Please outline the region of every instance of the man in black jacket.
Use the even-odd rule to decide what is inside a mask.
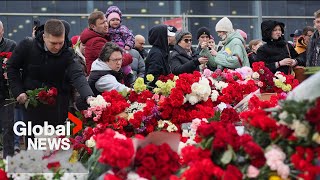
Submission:
[[[27,102],[28,98],[26,91],[44,87],[53,87],[57,88],[58,92],[55,105],[48,105],[40,104],[36,107],[28,107],[26,111],[26,121],[32,121],[32,125],[43,125],[43,121],[48,121],[49,124],[55,126],[63,124],[67,117],[69,101],[71,94],[72,85],[77,89],[83,101],[88,101],[90,96],[93,96],[93,92],[89,86],[79,63],[73,59],[75,56],[73,51],[65,42],[65,29],[64,25],[60,20],[54,19],[50,19],[45,24],[43,33],[38,33],[34,39],[28,38],[21,41],[14,51],[8,63],[8,75],[10,87],[13,95],[20,104],[24,104]],[[20,69],[23,69],[21,78]]]
[[[0,131],[4,130],[3,133],[3,155],[5,158],[8,154],[13,155],[13,134],[9,129],[10,125],[12,126],[14,115],[13,117],[14,108],[14,104],[12,104],[5,106],[5,104],[9,104],[9,102],[4,100],[10,98],[7,84],[7,80],[4,75],[5,71],[1,66],[0,68]],[[16,46],[16,42],[12,40],[3,37],[4,33],[4,27],[2,22],[0,20],[0,53],[3,52],[12,52]]]
[[[146,59],[145,66],[145,79],[148,74],[152,74],[154,77],[154,81],[149,84],[151,86],[155,86],[155,83],[161,75],[167,75],[171,73],[169,66],[168,60],[169,56],[169,48],[168,37],[171,32],[168,31],[167,26],[168,25],[157,25],[153,27],[152,27],[149,32],[148,37],[149,44],[153,46],[152,47]]]

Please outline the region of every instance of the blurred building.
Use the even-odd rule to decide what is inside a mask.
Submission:
[[[218,38],[215,29],[215,24],[224,16],[229,17],[233,23],[234,27],[244,30],[248,35],[248,41],[257,38],[261,38],[260,25],[261,21],[265,19],[274,19],[285,23],[286,27],[286,31],[285,35],[288,41],[292,39],[289,36],[295,29],[302,28],[308,25],[313,26],[313,13],[320,8],[320,1],[237,1],[231,0],[227,1],[130,1],[33,1],[20,1],[2,0],[0,3],[0,18],[5,27],[5,36],[18,42],[27,36],[31,35],[32,28],[34,20],[40,20],[43,24],[47,19],[54,18],[63,19],[67,21],[71,24],[71,31],[69,37],[79,34],[87,25],[87,17],[90,12],[97,10],[105,12],[109,6],[114,5],[118,6],[122,11],[124,15],[122,22],[133,31],[133,34],[141,34],[147,39],[149,29],[156,24],[160,24],[167,20],[174,18],[183,18],[183,27],[188,29],[195,36],[198,28],[202,26],[208,26],[216,40]]]

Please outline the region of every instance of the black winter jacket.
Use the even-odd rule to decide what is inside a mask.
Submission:
[[[184,73],[191,73],[194,71],[200,71],[199,67],[200,63],[198,60],[199,56],[195,55],[197,54],[192,53],[192,56],[189,56],[185,50],[180,46],[179,45],[175,45],[173,48],[173,50],[170,55],[169,62],[171,70],[173,74],[178,75]],[[193,48],[192,51],[193,52],[194,52]]]
[[[152,47],[147,56],[145,64],[145,83],[146,81],[146,75],[151,74],[154,76],[154,81],[149,84],[151,86],[155,86],[155,83],[160,75],[167,75],[171,73],[170,70],[168,61],[169,55],[169,48],[167,34],[167,26],[165,25],[156,25],[149,31],[149,35],[148,40]]]
[[[35,39],[27,38],[20,42],[14,51],[8,63],[8,75],[10,88],[15,98],[28,90],[32,90],[43,87],[56,87],[58,91],[58,95],[54,106],[44,105],[39,105],[36,107],[28,107],[26,115],[27,120],[31,120],[36,124],[41,124],[46,121],[53,125],[63,124],[67,117],[69,100],[72,96],[71,93],[72,85],[76,88],[83,101],[89,96],[93,96],[93,92],[89,86],[79,63],[74,60],[75,55],[72,49],[65,44],[58,54],[53,54],[45,49],[42,36],[38,36]],[[22,78],[20,75],[20,69],[22,69]]]
[[[289,66],[281,66],[278,68],[276,68],[276,63],[284,59],[285,58],[290,58],[288,50],[289,47],[290,54],[292,59],[295,59],[298,55],[291,44],[290,44],[285,41],[283,36],[276,40],[272,39],[271,37],[273,29],[278,25],[281,27],[282,33],[283,35],[284,31],[284,24],[280,22],[271,20],[267,20],[262,22],[261,26],[262,36],[262,40],[266,42],[266,43],[257,50],[257,55],[256,60],[265,62],[267,67],[274,73],[277,71],[280,71],[286,74],[290,73],[289,72]],[[287,47],[288,44],[288,49]]]

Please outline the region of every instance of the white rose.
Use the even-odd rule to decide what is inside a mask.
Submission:
[[[283,111],[283,112],[279,114],[279,119],[281,120],[285,120],[288,116],[288,112],[287,111]]]
[[[293,120],[292,129],[294,129],[294,135],[297,137],[302,137],[304,138],[308,136],[310,128],[309,126],[297,120]]]
[[[258,79],[260,77],[259,73],[255,72],[252,74],[252,78],[254,79]]]
[[[165,124],[165,122],[163,120],[159,120],[158,122],[158,126],[159,128],[163,128]]]
[[[320,135],[317,131],[312,137],[312,140],[318,144],[320,144]]]
[[[86,146],[89,147],[95,147],[96,144],[94,139],[93,138],[92,136],[90,139],[85,142]]]

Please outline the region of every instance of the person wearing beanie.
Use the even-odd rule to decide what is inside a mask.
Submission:
[[[126,50],[129,50],[133,48],[134,46],[134,37],[131,30],[126,27],[125,25],[121,24],[122,20],[122,13],[120,9],[116,6],[110,6],[107,10],[105,14],[109,26],[108,33],[109,37],[110,37],[112,42],[117,43],[118,45]]]
[[[243,46],[244,40],[242,36],[241,36],[239,32],[234,31],[232,23],[227,17],[224,17],[217,23],[215,28],[221,40],[222,47],[221,48],[218,52],[214,50],[209,51],[209,49],[207,48],[203,50],[200,54],[201,56],[205,56],[209,57],[209,62],[210,66],[216,67],[220,69],[228,68],[230,69],[234,69],[239,68],[245,66],[250,66],[245,47]]]
[[[197,31],[197,35],[196,37],[198,41],[198,45],[196,51],[197,54],[199,54],[203,48],[204,48],[208,47],[208,43],[210,35],[210,32],[208,28],[206,27],[200,27]]]
[[[263,45],[257,50],[257,61],[263,61],[270,70],[271,72],[276,73],[278,70],[286,74],[291,74],[292,68],[298,64],[299,64],[299,60],[295,58],[298,56],[298,55],[294,49],[294,47],[284,39],[284,27],[285,27],[284,23],[272,20],[266,20],[261,23],[262,40],[267,43]]]
[[[176,33],[176,45],[174,45],[173,50],[170,54],[169,62],[171,70],[173,74],[178,75],[184,73],[191,73],[194,71],[200,71],[200,67],[198,67],[202,64],[206,64],[208,62],[208,58],[204,57],[201,57],[197,55],[191,45],[192,45],[192,36],[190,32],[185,30]]]

